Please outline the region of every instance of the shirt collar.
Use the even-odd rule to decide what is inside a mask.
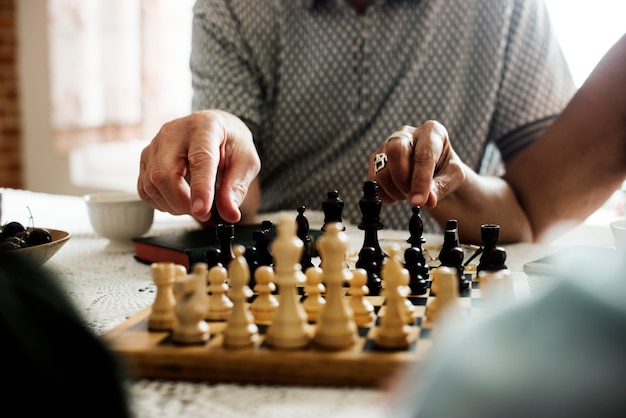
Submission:
[[[303,3],[306,8],[311,9],[315,6],[318,5],[328,2],[328,0],[303,0]],[[378,2],[384,3],[388,1],[393,1],[391,0],[378,0]]]

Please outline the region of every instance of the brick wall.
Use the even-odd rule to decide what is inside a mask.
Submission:
[[[20,116],[19,97],[17,73],[17,37],[16,0],[0,0],[0,187],[18,188],[22,187],[21,172],[21,139]]]

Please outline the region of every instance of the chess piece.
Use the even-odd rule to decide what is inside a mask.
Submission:
[[[311,238],[309,234],[310,228],[308,220],[304,214],[305,210],[305,206],[303,205],[297,208],[298,214],[296,218],[297,230],[297,236],[303,241],[304,247],[302,255],[300,262],[302,271],[306,273],[306,272],[309,267],[313,267],[311,256]]]
[[[176,302],[173,290],[173,286],[176,279],[175,263],[160,262],[150,264],[153,281],[156,286],[156,295],[148,319],[148,325],[149,329],[157,331],[162,330],[171,330],[174,326],[176,322],[176,315],[174,309]]]
[[[252,301],[250,308],[251,312],[257,323],[270,323],[279,304],[278,299],[272,294],[276,290],[276,286],[274,282],[274,270],[268,266],[261,266],[256,270],[255,277],[256,284],[254,290],[257,294],[256,298]]]
[[[436,295],[427,306],[426,313],[427,320],[434,323],[438,321],[442,316],[444,311],[451,316],[459,316],[459,308],[458,301],[459,297],[457,273],[455,269],[448,267],[438,267],[433,274],[433,284],[435,287]]]
[[[367,282],[366,284],[369,290],[369,294],[375,296],[380,295],[382,288],[382,281],[379,275],[380,270],[380,266],[378,266],[377,257],[375,248],[366,246],[361,248],[355,267],[364,269],[367,274]]]
[[[481,237],[483,244],[482,251],[477,268],[477,273],[479,273],[485,269],[487,265],[493,264],[492,260],[493,252],[497,245],[499,238],[500,230],[500,226],[496,224],[482,224],[481,227]]]
[[[247,309],[247,299],[252,296],[252,291],[248,286],[250,276],[250,272],[244,256],[245,250],[244,246],[238,245],[233,248],[234,258],[231,262],[228,269],[228,275],[231,288],[228,293],[228,295],[233,304],[232,312],[228,319],[226,327],[224,331],[224,345],[228,347],[244,347],[253,345],[259,338],[259,333],[258,328],[251,313]]]
[[[377,345],[385,348],[394,349],[407,348],[411,341],[411,328],[407,323],[407,310],[403,293],[405,285],[408,281],[408,271],[402,267],[401,263],[397,260],[397,255],[401,248],[397,245],[393,245],[389,250],[389,254],[382,269],[382,278],[385,284],[385,289],[386,301],[384,313],[382,316],[379,327],[377,327],[374,339]]]
[[[216,237],[219,243],[219,247],[220,263],[227,269],[229,264],[234,258],[232,246],[235,234],[234,229],[234,224],[219,223],[216,228]]]
[[[357,326],[364,327],[372,323],[375,317],[374,312],[374,306],[365,296],[370,292],[366,285],[367,279],[367,272],[363,269],[358,268],[352,271],[353,278],[350,282],[350,287],[348,293],[350,297],[350,301],[349,303],[354,315],[354,319]]]
[[[253,232],[253,238],[255,242],[256,254],[256,264],[259,266],[268,266],[273,267],[274,263],[274,259],[271,246],[274,238],[273,235],[273,222],[265,220],[267,221],[262,221],[260,229]]]
[[[444,238],[440,252],[438,257],[440,261],[442,256],[443,256],[453,248],[459,247],[458,235],[456,227],[456,220],[448,220],[444,232]]]
[[[459,291],[459,293],[463,293],[469,290],[471,284],[470,280],[466,279],[464,273],[465,267],[463,263],[464,255],[463,249],[459,246],[450,248],[446,251],[440,254],[440,266],[449,267],[455,270],[456,274]]]
[[[422,252],[419,247],[411,246],[404,251],[404,259],[405,261],[404,266],[409,273],[409,287],[412,295],[421,295],[426,293],[428,289],[428,281],[425,279],[429,276],[428,267],[424,264],[425,262]]]
[[[250,288],[254,289],[256,285],[256,271],[259,266],[257,261],[256,254],[256,248],[252,245],[245,246],[245,251],[244,256],[247,262],[250,273],[250,277],[248,285]]]
[[[319,314],[325,303],[325,300],[322,295],[326,289],[322,282],[322,269],[314,266],[306,270],[305,274],[306,278],[305,293],[306,297],[302,303],[302,305],[307,315],[308,322],[312,323],[317,321]]]
[[[227,294],[229,287],[226,282],[227,276],[227,269],[221,266],[215,266],[208,271],[208,297],[207,295],[208,306],[206,311],[205,318],[209,320],[225,320],[230,316],[233,307],[233,303],[227,296]]]
[[[344,206],[344,202],[339,196],[339,192],[336,190],[332,190],[327,192],[327,197],[322,203],[322,209],[325,216],[324,219],[323,225],[321,229],[324,232],[326,229],[326,225],[330,223],[342,223],[342,214]]]
[[[221,251],[220,248],[216,248],[210,247],[205,252],[205,260],[207,264],[209,271],[213,267],[217,266],[226,267],[222,263]]]
[[[270,346],[282,349],[293,349],[307,346],[310,342],[310,331],[305,311],[298,300],[296,286],[305,281],[305,277],[300,268],[299,262],[303,248],[303,242],[296,235],[296,226],[292,219],[284,217],[279,220],[277,237],[272,242],[271,251],[275,255],[274,259],[275,281],[278,286],[280,298],[278,307],[267,331],[267,341]]]
[[[318,250],[321,260],[321,267],[323,275],[323,281],[326,285],[326,302],[320,313],[314,339],[315,344],[320,347],[328,349],[341,349],[353,346],[357,339],[357,329],[352,312],[347,305],[343,295],[343,284],[350,281],[352,275],[346,266],[346,255],[349,245],[349,239],[341,223],[335,222],[326,225],[326,232],[318,239]]]
[[[513,281],[511,273],[508,269],[500,269],[498,270],[483,270],[480,274],[480,289],[482,298],[485,303],[486,308],[491,309],[509,306],[511,302],[515,299],[515,295]]]
[[[362,220],[358,227],[359,229],[364,231],[364,239],[362,248],[369,247],[374,248],[375,252],[374,259],[376,263],[377,273],[380,277],[380,271],[384,261],[385,255],[380,246],[378,236],[378,230],[384,229],[380,219],[380,214],[382,207],[382,201],[378,196],[378,185],[376,181],[365,181],[363,187],[363,197],[359,200],[359,205],[362,216]]]
[[[207,342],[210,336],[208,323],[203,318],[206,311],[206,285],[207,265],[204,263],[197,263],[193,266],[191,274],[176,281],[175,286],[180,296],[175,305],[175,310],[177,321],[172,333],[172,338],[175,342],[187,344],[194,344]]]
[[[429,271],[426,259],[424,255],[424,251],[423,244],[426,242],[423,236],[424,230],[423,221],[421,217],[421,206],[412,206],[412,215],[409,222],[409,231],[410,235],[407,241],[411,248],[417,248],[415,255],[419,257],[413,261],[413,264],[418,264],[422,266],[421,273],[422,278],[426,281],[429,277]]]

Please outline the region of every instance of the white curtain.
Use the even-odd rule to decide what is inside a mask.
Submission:
[[[49,23],[52,118],[55,146],[64,151],[88,143],[147,139],[153,137],[164,122],[189,112],[191,99],[189,63],[192,0],[49,0]]]

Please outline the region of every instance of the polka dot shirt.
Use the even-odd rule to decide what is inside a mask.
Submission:
[[[369,156],[387,136],[404,124],[418,126],[430,118],[441,122],[448,130],[453,147],[464,162],[482,174],[500,174],[505,159],[533,141],[551,122],[574,92],[574,84],[541,0],[397,0],[377,1],[361,16],[342,0],[200,0],[195,4],[191,64],[194,91],[193,109],[217,108],[229,111],[256,128],[255,140],[261,156],[262,211],[293,210],[302,205],[318,211],[329,190],[338,190],[344,204],[343,219],[355,223],[362,221],[358,203],[362,197]],[[383,206],[380,219],[385,228],[406,229],[412,212],[407,202]],[[439,232],[437,224],[422,210],[426,232]]]

